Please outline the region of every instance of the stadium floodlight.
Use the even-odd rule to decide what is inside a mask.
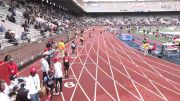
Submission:
[[[53,3],[54,6],[57,4]]]
[[[50,1],[46,0],[47,3]]]
[[[51,1],[50,4],[52,4]]]

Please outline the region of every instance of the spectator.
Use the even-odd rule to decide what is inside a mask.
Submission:
[[[4,93],[5,87],[4,81],[1,79],[0,82],[0,101],[11,101],[9,97],[9,96]]]
[[[5,38],[7,39],[11,39],[15,38],[15,33],[13,31],[9,30],[6,32],[5,33]]]
[[[148,52],[150,55],[152,52],[152,51],[156,50],[157,47],[155,43],[154,44],[152,47],[152,48],[149,49]]]
[[[8,30],[5,34],[5,38],[8,39],[9,39],[8,42],[14,44],[14,45],[18,45],[18,42],[16,38],[15,40],[15,32],[10,30]]]
[[[7,19],[9,22],[9,18],[10,18],[8,14],[6,17],[6,21]]]
[[[25,83],[23,83],[19,86],[21,87],[17,90],[17,94],[16,101],[30,101],[30,99],[28,99],[28,94],[29,90],[25,89]]]
[[[21,40],[28,40],[29,43],[30,40],[27,35],[27,32],[25,31],[23,32],[22,32],[21,36]]]
[[[8,20],[11,22],[16,23],[16,20],[14,16],[13,17],[13,13],[9,18]]]
[[[13,76],[17,77],[17,73],[18,69],[16,64],[13,62],[13,58],[10,58],[9,63],[8,61],[7,67],[9,71],[9,77],[15,77]]]
[[[1,31],[2,33],[6,31],[6,30],[3,25],[1,25],[0,29],[0,33]]]
[[[59,94],[58,91],[58,82],[60,84],[60,95],[62,92],[62,79],[63,75],[62,70],[62,66],[60,62],[57,62],[60,60],[57,58],[55,58],[53,59],[54,63],[54,68],[55,74],[54,74],[56,81],[56,91],[55,95],[58,95]]]
[[[27,21],[25,21],[23,25],[22,23],[22,27],[24,28],[24,31],[28,31],[29,26],[28,25]]]
[[[29,90],[30,97],[31,101],[39,101],[39,97],[40,85],[40,81],[38,73],[37,75],[36,72],[35,68],[31,68],[30,70],[30,74],[28,78],[27,86]]]
[[[12,57],[10,55],[6,55],[4,59],[4,62],[9,62],[10,61]]]

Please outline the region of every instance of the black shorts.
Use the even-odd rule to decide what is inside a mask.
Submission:
[[[76,47],[71,47],[71,49],[75,50]]]
[[[84,41],[80,39],[81,43],[82,42]]]
[[[47,89],[46,87],[46,94],[48,94],[50,92],[51,96],[52,94],[53,96],[54,87],[55,89],[54,85],[47,85],[48,88],[50,88],[50,91]]]
[[[68,70],[69,68],[69,62],[65,62],[64,65],[64,70]]]

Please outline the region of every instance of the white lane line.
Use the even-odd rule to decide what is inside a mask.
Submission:
[[[137,60],[138,62],[139,60],[136,59],[137,58],[131,57]],[[115,47],[117,50],[121,51]],[[172,80],[169,79],[171,82]],[[129,61],[128,59],[127,61]],[[175,82],[174,80],[173,82]],[[168,78],[165,78],[168,79]],[[123,57],[121,56],[121,57]],[[123,54],[123,53],[122,53]],[[141,61],[140,61],[141,62]],[[173,74],[172,75],[173,75]]]
[[[175,85],[173,85],[168,79],[166,79],[166,77],[163,76],[162,74],[157,71],[157,70],[155,69],[156,67],[153,66],[144,60],[143,57],[137,54],[135,54],[135,52],[130,49],[130,51],[128,50],[129,52],[131,51],[131,53],[139,57],[142,61],[139,60],[137,60],[148,65],[149,67],[152,68],[155,72],[160,75],[160,77],[161,77],[166,80],[167,82],[170,83],[171,86],[173,86],[176,90],[180,91]],[[162,93],[159,91],[159,89],[157,88],[158,91],[163,95]],[[135,59],[133,56],[128,56],[131,57]],[[118,45],[120,47],[119,44]],[[156,68],[159,69],[159,68]],[[126,46],[127,47],[127,46]],[[142,62],[143,61],[143,62]],[[154,68],[153,67],[154,67]],[[169,72],[168,72],[169,73]],[[173,75],[173,74],[172,74]]]
[[[160,70],[169,74],[177,77],[180,78],[180,76],[167,71],[159,68],[156,66],[152,66],[155,68]],[[141,61],[135,57],[132,56],[130,57],[142,63],[145,63]],[[120,51],[119,49],[115,47],[115,49],[119,50]],[[126,51],[128,51],[127,48]],[[124,54],[123,52],[122,54]],[[132,52],[131,51],[131,53],[132,53]],[[141,57],[141,59],[142,59],[142,58]],[[152,63],[152,65],[153,65],[153,64]]]
[[[95,63],[94,60],[90,57],[91,60],[94,62],[94,64],[96,64],[99,69],[101,69],[107,75],[110,76],[105,72],[101,69],[101,67],[98,66],[98,64]],[[130,93],[138,99],[140,100],[139,98],[129,91],[128,92]],[[97,55],[99,55],[97,54],[98,52],[96,52]],[[125,88],[127,90],[124,86],[123,88]],[[114,81],[114,79],[112,79]],[[97,48],[100,49],[100,48]],[[107,64],[109,64],[107,63]],[[95,49],[94,50],[95,50]],[[100,57],[100,56],[99,57]],[[98,62],[97,62],[98,63]],[[111,77],[110,77],[111,78]],[[119,95],[118,96],[119,96]]]
[[[173,84],[165,77],[159,72],[154,68],[153,67],[153,66],[145,61],[141,58],[144,63],[146,64],[155,71],[158,75],[164,79],[172,86],[177,90],[180,91],[177,87]],[[157,69],[158,69],[158,68],[157,67]]]
[[[142,85],[141,86],[154,94],[163,99],[163,98],[152,91]],[[126,76],[129,80],[133,80],[134,82],[136,81],[130,78],[125,74],[122,75]],[[100,57],[104,62],[106,62],[101,56]],[[122,64],[125,69],[125,67],[128,68],[126,66],[121,63],[119,64]],[[112,68],[114,68],[117,72],[117,69],[116,68],[112,66]],[[106,72],[104,73],[106,74],[110,77]],[[102,71],[103,71],[103,70],[99,67]],[[145,78],[145,77],[141,75],[141,76]],[[112,57],[111,56],[111,58],[112,58]],[[116,59],[116,61],[117,61],[117,60]],[[119,70],[118,69],[118,71],[119,71]],[[147,78],[146,77],[146,79],[147,79]]]
[[[177,92],[170,89],[171,88],[166,87],[166,88],[172,90],[170,91],[174,92],[178,94]],[[102,57],[100,57],[103,61],[107,63]],[[161,84],[157,82],[152,80],[152,81],[157,83],[161,85],[163,84]],[[119,55],[117,56],[119,56],[125,59],[124,57],[123,57]],[[153,73],[155,72],[149,71]],[[154,75],[158,75],[158,76],[160,75],[156,74]],[[129,60],[126,59],[128,62]],[[140,68],[144,69],[143,67]],[[136,73],[138,74],[137,71]],[[145,77],[143,76],[145,78],[147,77]],[[112,57],[111,56],[111,58],[112,58]],[[116,59],[116,61],[117,61],[117,60]],[[122,64],[122,63],[121,62],[121,64]],[[140,67],[140,66],[139,65],[139,67]],[[126,68],[127,68],[127,67],[126,66]],[[149,70],[147,70],[147,71],[148,71]],[[141,74],[140,75],[142,76]],[[149,78],[147,78],[147,79],[148,79]],[[151,79],[150,78],[150,80],[151,80]],[[164,86],[165,85],[163,85],[163,86]],[[146,70],[146,69],[145,69],[145,70]]]
[[[133,72],[153,82],[153,83],[155,83],[166,89],[171,91],[171,92],[173,92],[177,94],[180,95],[180,93],[177,92],[170,89],[171,89],[151,79],[150,79],[142,75],[142,74],[139,73],[140,73],[130,68],[130,67],[125,66],[127,69],[131,70]],[[126,76],[126,74],[122,73],[119,70],[112,66],[115,70],[122,74],[122,75],[126,76],[128,78],[128,76]],[[118,62],[117,60],[114,59],[112,59],[115,60],[116,62]],[[154,74],[155,75],[159,76],[160,75]],[[141,67],[142,69],[145,69]],[[153,72],[149,71],[150,72],[153,73]],[[153,91],[150,91],[153,92]],[[122,65],[122,64],[120,63]],[[143,87],[143,88],[145,88]],[[105,61],[105,60],[104,61]],[[148,70],[147,70],[148,71]],[[136,82],[137,83],[137,82]],[[143,85],[142,85],[143,86]],[[156,95],[156,94],[155,95]],[[158,96],[158,95],[157,96]]]
[[[150,68],[152,68],[159,76],[166,80],[167,82],[170,83],[171,86],[173,86],[176,90],[180,91],[180,89],[175,86],[174,84],[172,84],[170,81],[175,82],[175,81],[171,80],[164,76],[159,72],[156,69],[159,69],[159,68],[157,68],[151,65],[152,65],[147,62],[145,60],[143,60],[140,55],[139,57],[141,58],[142,61],[138,60],[141,62],[143,61],[143,63],[147,64]],[[177,75],[175,75],[171,73],[171,75],[175,76],[175,77],[177,77]],[[165,72],[167,71],[161,70]],[[180,76],[178,76],[179,78]],[[138,56],[138,55],[137,55]],[[133,57],[134,58],[134,57]],[[153,68],[154,67],[154,68]],[[156,69],[155,68],[156,68]],[[178,83],[179,84],[179,83]]]
[[[118,48],[122,48],[120,49],[125,53],[132,62],[137,68],[139,70],[140,70],[141,73],[146,77],[148,78],[148,76],[142,71],[141,70],[142,69],[139,69],[138,65],[134,62],[131,58],[124,50],[125,49],[121,49],[123,48],[118,45],[120,47]],[[149,80],[148,80],[151,84],[161,95],[164,99],[165,100],[167,101],[167,99],[157,87]],[[113,48],[115,47],[114,45]],[[115,42],[115,41],[114,40],[114,42]],[[111,42],[110,41],[110,43],[111,43]]]
[[[172,66],[169,66],[159,62],[157,62],[154,60],[150,59],[146,57],[143,58],[146,58],[148,60],[163,66],[174,70],[176,71],[180,71],[180,69],[176,68],[178,69],[172,68]],[[171,64],[176,66],[180,66],[180,65],[175,64],[168,61],[163,60],[156,57],[152,57],[155,58],[161,61]],[[143,53],[139,51],[131,47],[130,47],[124,43],[121,43],[124,45],[129,49],[136,51],[136,52],[141,54]],[[116,39],[117,40],[121,42],[117,37],[115,37]]]
[[[119,70],[112,66],[112,68],[116,70],[118,72],[123,75],[130,80],[132,80],[136,83],[138,84],[145,89],[149,91],[155,95],[162,99],[164,99],[164,98],[158,95],[149,89],[142,85],[136,81],[130,78],[125,74],[119,71]],[[106,72],[99,67],[101,71],[102,71],[108,76],[112,79]],[[139,97],[137,97],[132,93],[128,90],[127,91],[133,95],[137,98]],[[139,75],[143,77],[140,73]],[[119,81],[114,80],[117,82]],[[144,77],[144,78],[148,79],[145,77]],[[125,67],[127,68],[126,65]],[[133,69],[132,71],[134,71]],[[150,78],[149,80],[151,80]],[[123,88],[125,88],[124,86]],[[123,64],[123,66],[124,66],[124,65]],[[129,68],[128,67],[128,69],[129,69]],[[137,72],[136,71],[136,73],[137,73]],[[121,87],[122,87],[122,86],[121,85]]]
[[[97,89],[97,83],[96,81],[95,83],[94,96],[94,101],[98,100],[97,99],[96,97]],[[96,75],[95,80],[97,81],[97,78],[98,74],[97,76],[98,70],[98,66],[96,64]],[[99,53],[99,36],[98,38],[98,44],[97,49],[97,53]],[[99,62],[98,59],[98,55],[96,55],[97,57],[96,56],[97,60],[96,62],[98,63]],[[89,55],[89,54],[88,53],[88,55]]]
[[[176,88],[173,84],[169,83],[174,87],[175,87],[175,89],[179,90],[178,89],[177,86]],[[164,77],[167,81],[171,81],[170,80]],[[162,77],[162,75],[158,75],[161,77]],[[177,91],[173,91],[175,92]],[[143,60],[143,59],[142,58],[142,60]]]
[[[174,68],[171,67],[173,66],[169,66],[162,63],[156,62],[155,60],[149,59],[147,57],[147,59],[156,63],[162,65],[166,67],[168,67],[172,69],[173,69],[177,70]],[[158,60],[169,63],[170,64],[177,66],[180,66],[180,65],[176,64],[173,63],[165,60],[160,59],[157,57],[152,56]],[[143,53],[131,47],[128,47],[128,45],[127,45],[124,43],[123,42],[124,45],[131,49],[141,54]],[[116,40],[121,41],[116,37],[115,36]],[[180,69],[178,70],[176,71],[180,71]]]
[[[142,100],[143,101],[144,101],[143,97],[142,96],[138,89],[132,80],[131,81],[137,92]],[[129,77],[131,78],[131,75],[130,77],[129,73],[125,67],[123,66],[124,69]],[[107,46],[106,48],[108,48]]]
[[[106,74],[104,75],[107,75],[110,79],[114,80],[108,75],[110,74],[108,74],[102,69],[100,69],[102,68],[98,66],[98,63],[97,65],[91,57],[90,58],[94,63],[94,65],[95,63],[97,67],[104,73]],[[128,92],[134,96],[136,98],[141,101],[141,99],[132,93],[130,92],[132,91],[130,91],[121,85],[120,86],[122,87]],[[94,80],[95,79],[89,71],[89,70],[85,68],[91,76],[91,78],[92,76]],[[99,85],[101,84],[96,80],[96,81],[98,84]],[[109,93],[107,94],[110,96],[111,96]],[[105,89],[104,90],[107,92]],[[128,77],[128,79],[129,79],[129,78]],[[115,81],[116,81],[116,80],[115,79]],[[101,85],[101,87],[102,87],[102,86]]]
[[[95,82],[96,86],[99,85],[111,98],[115,101],[115,100],[109,92],[97,81],[97,78],[95,78],[95,77],[91,75],[90,71],[86,68],[85,68],[90,75],[95,81],[96,83]],[[90,54],[87,54],[89,58],[93,61],[97,68],[99,67],[89,55]],[[94,98],[95,100],[94,101],[98,100],[95,98]],[[97,77],[97,73],[96,76]],[[93,47],[93,49],[94,49],[94,48]],[[97,61],[98,61],[98,60],[97,59]],[[96,72],[97,72],[97,71],[96,70]],[[96,88],[97,90],[97,87]]]
[[[151,73],[160,77],[161,77],[161,76],[155,73],[150,70],[147,69],[140,66],[137,66],[145,70],[146,71],[150,72]],[[118,56],[126,60],[126,61],[130,62],[132,62],[127,59],[118,54],[117,53]],[[176,82],[171,80],[172,79],[165,78],[168,80],[177,84],[178,85],[180,85],[180,84]],[[111,56],[110,56],[112,59],[119,63],[119,61],[115,59]],[[121,62],[120,64],[122,64]],[[105,61],[105,60],[104,59],[104,61]]]
[[[79,86],[85,95],[88,100],[90,101],[90,99],[87,94],[86,94],[84,90],[79,82],[81,76],[84,69],[84,65],[80,73],[79,78],[77,78],[72,68],[71,69],[72,72],[75,77],[75,78],[77,82],[77,83],[74,90],[70,99],[70,101],[72,101],[73,98],[78,85],[79,85]],[[89,40],[87,40],[85,44],[84,43],[83,47],[86,46],[86,45]],[[78,56],[78,52],[79,54],[81,52],[83,48],[82,47],[80,52],[78,51],[77,50],[77,54]],[[74,61],[73,62],[76,60],[74,58]],[[80,59],[80,58],[79,57],[79,59]],[[85,61],[86,61],[86,60],[85,59]],[[73,64],[74,63],[72,63],[72,64]]]
[[[114,87],[115,87],[116,95],[118,99],[118,101],[120,101],[119,95],[116,84],[114,80],[114,73],[113,73],[110,61],[108,51],[107,53],[107,48],[105,48],[106,50],[106,54],[108,58],[108,63],[110,67],[110,69],[112,76]],[[104,39],[104,36],[103,38],[103,42],[104,40],[105,47],[108,47]]]
[[[62,91],[62,97],[63,101],[65,101],[64,95]]]

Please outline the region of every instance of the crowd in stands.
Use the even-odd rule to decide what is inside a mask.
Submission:
[[[163,25],[167,26],[174,25],[172,26],[179,25],[180,23],[180,17],[177,15],[171,16],[165,15],[167,16],[150,16],[152,15],[146,16],[148,15],[140,16],[130,16],[126,15],[128,16],[113,16],[97,17],[86,17],[85,20],[87,23],[91,23],[95,25],[100,25],[98,24],[105,25],[114,25],[131,26],[159,26],[157,25],[161,26]]]
[[[76,19],[73,15],[65,13],[65,12],[59,10],[59,8],[53,8],[52,5],[35,3],[31,1],[27,0],[28,1],[20,0],[12,0],[9,5],[9,7],[8,11],[12,13],[9,15],[7,15],[6,19],[3,19],[3,21],[8,20],[13,23],[16,23],[16,17],[17,19],[16,13],[18,8],[23,9],[25,10],[22,12],[25,20],[24,23],[20,24],[24,29],[25,30],[21,33],[21,37],[19,39],[23,40],[27,40],[29,43],[31,40],[32,39],[28,36],[31,36],[31,32],[30,27],[33,26],[36,30],[40,31],[39,35],[40,35],[43,37],[52,36],[52,33],[58,33],[56,34],[65,33],[70,33],[70,31],[75,30],[78,26],[79,28],[84,25],[82,20],[80,20]],[[18,43],[18,39],[16,39],[13,37],[6,37],[4,38],[9,39],[13,40],[13,42],[11,41],[8,42],[14,43]],[[6,32],[11,31],[8,29],[4,28],[4,26],[1,26],[0,29],[1,32]],[[7,35],[10,36],[12,35]],[[17,24],[19,24],[18,22]],[[6,31],[7,29],[8,31]],[[16,32],[15,34],[17,34]]]

